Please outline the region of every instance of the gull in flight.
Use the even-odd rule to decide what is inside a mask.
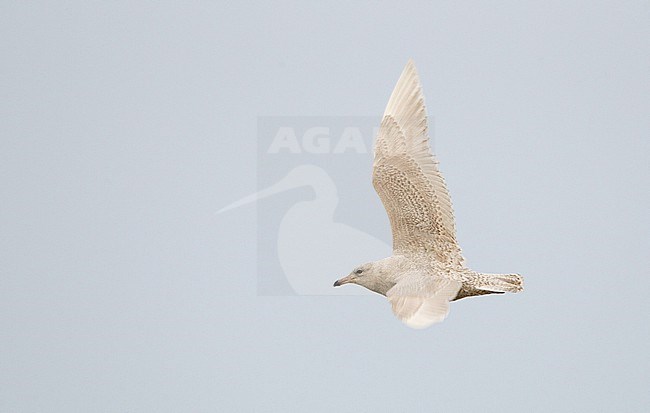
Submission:
[[[437,161],[430,151],[426,111],[420,82],[414,64],[410,59],[403,71],[388,102],[374,146],[373,185],[387,212],[391,226],[393,242],[393,256],[358,266],[347,276],[336,281],[334,287],[350,283],[357,284],[387,297],[394,313],[401,321],[413,328],[424,328],[443,320],[449,312],[449,302],[467,297],[508,292],[515,293],[523,291],[523,278],[518,274],[491,274],[476,272],[466,267],[457,239],[451,200]]]

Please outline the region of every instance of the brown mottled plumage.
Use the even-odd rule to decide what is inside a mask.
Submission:
[[[452,204],[444,179],[438,168],[438,163],[430,151],[426,111],[420,82],[413,62],[409,60],[389,100],[375,144],[375,155],[373,169],[373,184],[383,203],[390,220],[393,238],[393,256],[357,267],[351,274],[335,282],[335,286],[350,283],[358,284],[387,297],[396,316],[412,328],[422,328],[443,320],[448,313],[448,302],[470,296],[519,291],[523,290],[523,278],[517,274],[488,274],[475,272],[467,268],[457,241]]]

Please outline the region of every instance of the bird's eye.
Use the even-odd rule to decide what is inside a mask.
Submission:
[[[360,274],[364,271],[360,269],[359,269],[355,271],[356,274]]]

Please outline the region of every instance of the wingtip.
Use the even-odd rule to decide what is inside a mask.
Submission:
[[[412,58],[409,58],[392,92],[383,115],[395,115],[397,111],[403,110],[407,109],[401,105],[409,105],[408,97],[416,94],[423,98],[422,94],[420,78],[414,62]]]
[[[409,58],[405,66],[405,71],[410,71],[414,72],[414,73],[417,78],[418,74],[415,62],[414,62],[413,58]]]
[[[408,60],[403,68],[402,72],[400,73],[400,77],[398,80],[406,76],[408,76],[416,70],[415,65],[412,59],[408,59]]]

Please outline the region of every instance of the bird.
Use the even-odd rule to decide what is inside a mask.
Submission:
[[[450,196],[437,159],[431,151],[429,143],[427,115],[422,87],[414,62],[411,58],[406,65],[388,101],[374,145],[372,183],[381,200],[389,218],[392,235],[392,255],[380,260],[359,265],[348,275],[334,282],[334,287],[355,283],[387,298],[396,317],[408,326],[417,329],[425,328],[444,320],[449,312],[449,302],[464,298],[491,294],[516,293],[523,290],[523,277],[519,274],[493,274],[477,272],[467,267],[457,240],[454,215]]]

